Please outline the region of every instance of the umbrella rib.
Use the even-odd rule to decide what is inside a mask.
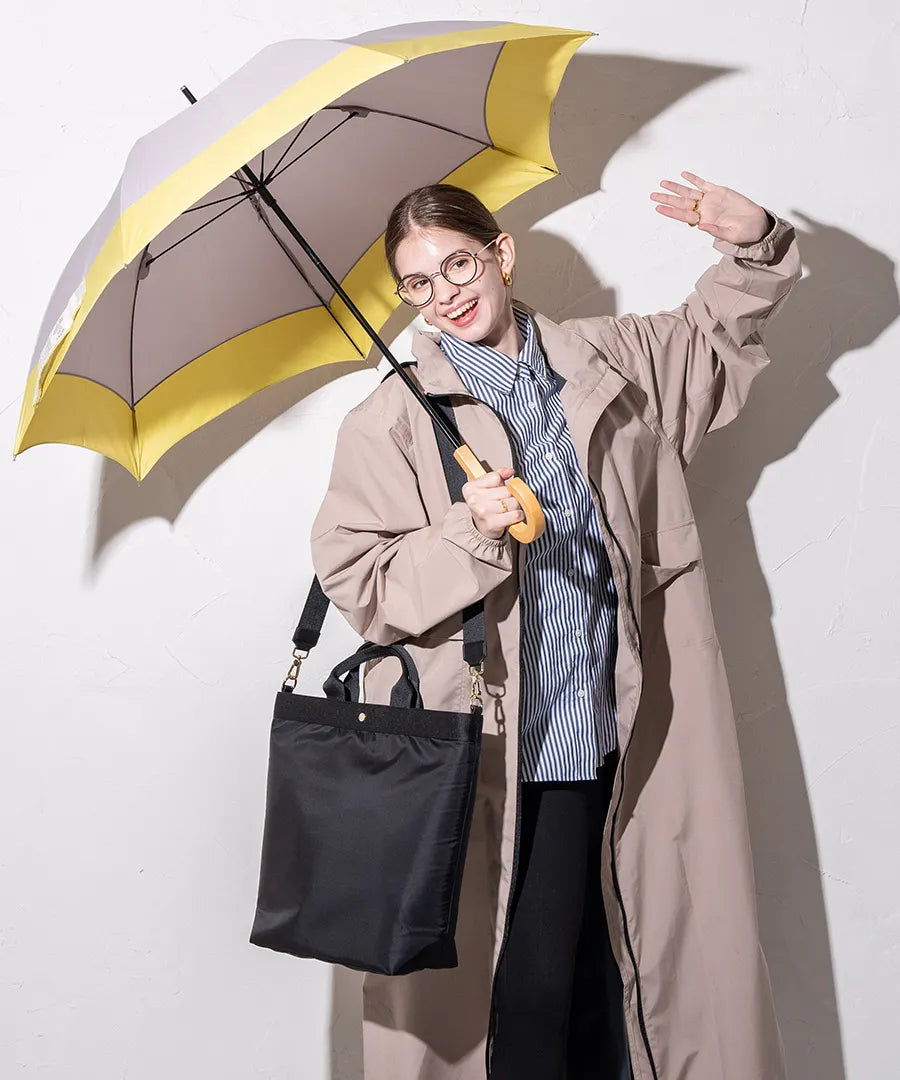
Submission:
[[[251,187],[248,191],[247,186],[238,173],[233,173],[232,177],[239,182],[245,190],[238,194],[227,196],[204,205],[188,208],[183,214],[212,206],[234,199],[238,200],[221,212],[204,222],[195,229],[156,255],[151,256],[146,260],[148,265],[194,235],[203,228],[211,224],[252,195],[256,189]],[[351,114],[322,136],[280,171],[283,172],[307,152],[349,120],[355,114]],[[277,163],[267,180],[273,179],[274,171],[306,126],[308,119],[302,126]]]
[[[141,264],[147,256],[149,244],[143,250],[135,274],[131,309],[129,351],[130,402],[133,411],[135,405],[134,384],[134,366],[133,362],[134,352],[134,330],[137,299],[141,277]]]
[[[365,355],[336,316],[297,260],[295,256],[275,232],[271,223],[258,204],[253,204],[258,215],[289,260],[361,358]],[[161,257],[245,201],[250,201],[257,192],[256,188],[249,184],[237,174],[233,174],[233,178],[237,180],[244,189],[238,197],[238,201],[205,222],[156,255],[150,256],[146,248],[143,257],[144,265],[148,266]]]
[[[291,161],[276,173],[277,164],[263,182],[267,184],[282,174],[289,168],[318,145],[323,140],[335,132],[357,114],[349,114],[347,117],[321,136],[313,143],[308,147],[302,151]],[[282,159],[286,155],[282,154]]]
[[[317,298],[324,309],[344,335],[362,360],[366,356],[355,342],[346,329],[337,318],[326,300],[312,282],[307,274],[299,264],[295,256],[287,247],[284,242],[274,231],[270,222],[264,218],[266,226],[289,260]]]
[[[129,400],[132,426],[132,446],[137,459],[137,464],[140,471],[140,445],[138,439],[134,385],[134,334],[137,299],[141,277],[141,264],[147,257],[150,244],[146,244],[142,252],[141,259],[135,273],[131,312],[129,339],[129,362],[130,396]]]
[[[256,187],[236,173],[234,177],[242,186],[248,189],[248,195],[258,216],[280,248],[313,293],[361,358],[366,358],[364,354],[332,311],[328,303],[310,279],[306,272],[300,264],[296,256],[277,233],[260,203]],[[265,187],[265,181],[259,181],[260,188]],[[253,195],[258,196],[254,201]]]
[[[192,206],[181,212],[182,216],[195,211],[212,207],[221,203],[240,198],[244,195],[243,191],[231,195],[225,196],[223,198],[214,200],[208,203],[200,204]]]
[[[492,143],[461,132],[450,127],[410,115],[383,109],[360,105],[359,106],[345,105],[338,106],[329,105],[323,107],[321,111],[337,109],[343,110],[348,109],[357,110],[351,115],[364,115],[371,113],[398,118],[433,128],[475,142],[484,147],[491,147]]]
[[[459,132],[448,127],[415,117],[386,110],[371,108],[364,106],[325,106],[320,111],[339,109],[341,111],[351,110],[346,117],[280,169],[279,166],[305,129],[311,118],[306,119],[267,176],[260,170],[263,177],[261,183],[267,184],[282,174],[325,139],[354,117],[363,116],[370,112],[403,119],[449,133],[475,142],[484,147],[489,147],[493,144]],[[234,199],[238,200],[221,212],[156,255],[148,257],[147,265],[159,258],[202,229],[215,221],[252,194],[255,189],[251,188],[238,195],[228,196],[200,206],[190,208],[182,213],[188,213]],[[236,172],[233,177],[245,187],[244,183]]]
[[[302,151],[284,167],[279,169],[282,162],[310,122],[311,116],[305,120],[267,176],[264,169],[264,148],[261,155],[259,186],[248,184],[236,173],[231,175],[244,187],[242,193],[224,197],[209,203],[189,208],[183,214],[234,200],[229,206],[157,254],[151,256],[145,248],[143,259],[147,267],[204,228],[210,225],[258,192],[259,187],[265,186],[282,174],[325,139],[354,117],[365,116],[372,112],[405,120],[442,131],[475,142],[484,147],[489,147],[493,144],[437,123],[397,112],[363,106],[325,106],[319,111],[334,110],[347,111],[346,117]],[[364,358],[363,352],[337,317],[291,251],[277,234],[258,201],[253,204],[257,214],[288,259],[359,355]],[[133,353],[132,349],[132,400],[133,396]]]
[[[204,228],[211,224],[241,204],[242,201],[248,200],[253,193],[252,189],[250,192],[243,192],[238,202],[236,202],[211,218],[201,224],[195,229],[157,254],[146,258],[146,264],[148,266],[172,250]]]
[[[284,153],[265,179],[264,183],[269,183],[282,174],[326,137],[334,132],[351,118],[360,116],[364,117],[370,112],[407,120],[472,141],[483,147],[490,147],[494,144],[457,131],[452,128],[419,118],[387,110],[372,108],[365,106],[325,106],[319,111],[336,110],[344,111],[351,110],[346,118],[304,150],[279,171],[278,167],[290,148]],[[292,145],[303,131],[302,127],[290,144]]]
[[[263,168],[260,169],[260,174],[263,178],[263,182],[267,182],[271,179],[271,175],[277,170],[284,158],[290,151],[298,139],[302,134],[312,118],[311,116],[304,121],[291,141],[285,149],[273,167],[269,176],[267,177]]]

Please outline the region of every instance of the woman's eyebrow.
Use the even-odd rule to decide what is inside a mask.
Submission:
[[[456,254],[464,252],[468,254],[473,254],[466,248],[456,248],[440,259],[437,266],[440,267],[446,259]],[[427,276],[427,272],[418,270],[401,275],[401,280],[411,276]]]

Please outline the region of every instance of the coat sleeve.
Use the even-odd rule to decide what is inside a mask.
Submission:
[[[494,541],[477,530],[466,501],[453,502],[440,521],[430,522],[420,492],[405,419],[389,427],[371,395],[344,418],[339,429],[329,484],[311,529],[311,559],[323,591],[360,635],[376,644],[389,644],[404,638],[418,636],[486,595],[513,571],[510,533]]]
[[[724,257],[704,272],[685,301],[677,309],[644,316],[633,314],[569,320],[562,324],[606,353],[643,390],[686,467],[693,457],[704,434],[732,421],[746,402],[751,382],[770,360],[761,336],[765,325],[783,303],[802,271],[793,225],[766,210],[772,227],[765,237],[752,244],[737,245],[717,238],[712,246]]]

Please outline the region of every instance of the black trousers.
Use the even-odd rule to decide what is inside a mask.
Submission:
[[[496,1016],[491,1066],[493,1080],[630,1080],[620,975],[611,951],[601,892],[601,835],[609,803],[616,758],[616,752],[607,756],[596,780],[569,782],[528,782],[522,784],[519,861],[508,936],[495,981]]]

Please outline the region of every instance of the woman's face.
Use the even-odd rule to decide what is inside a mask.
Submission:
[[[435,328],[474,343],[499,337],[513,318],[509,287],[504,284],[502,272],[511,272],[515,258],[514,241],[508,233],[501,233],[491,245],[478,256],[475,279],[464,285],[455,285],[437,272],[445,257],[461,249],[476,255],[484,245],[465,234],[442,228],[411,231],[400,243],[395,254],[395,263],[398,275],[401,279],[411,274],[435,275],[432,279],[434,294],[430,302],[418,309]]]

